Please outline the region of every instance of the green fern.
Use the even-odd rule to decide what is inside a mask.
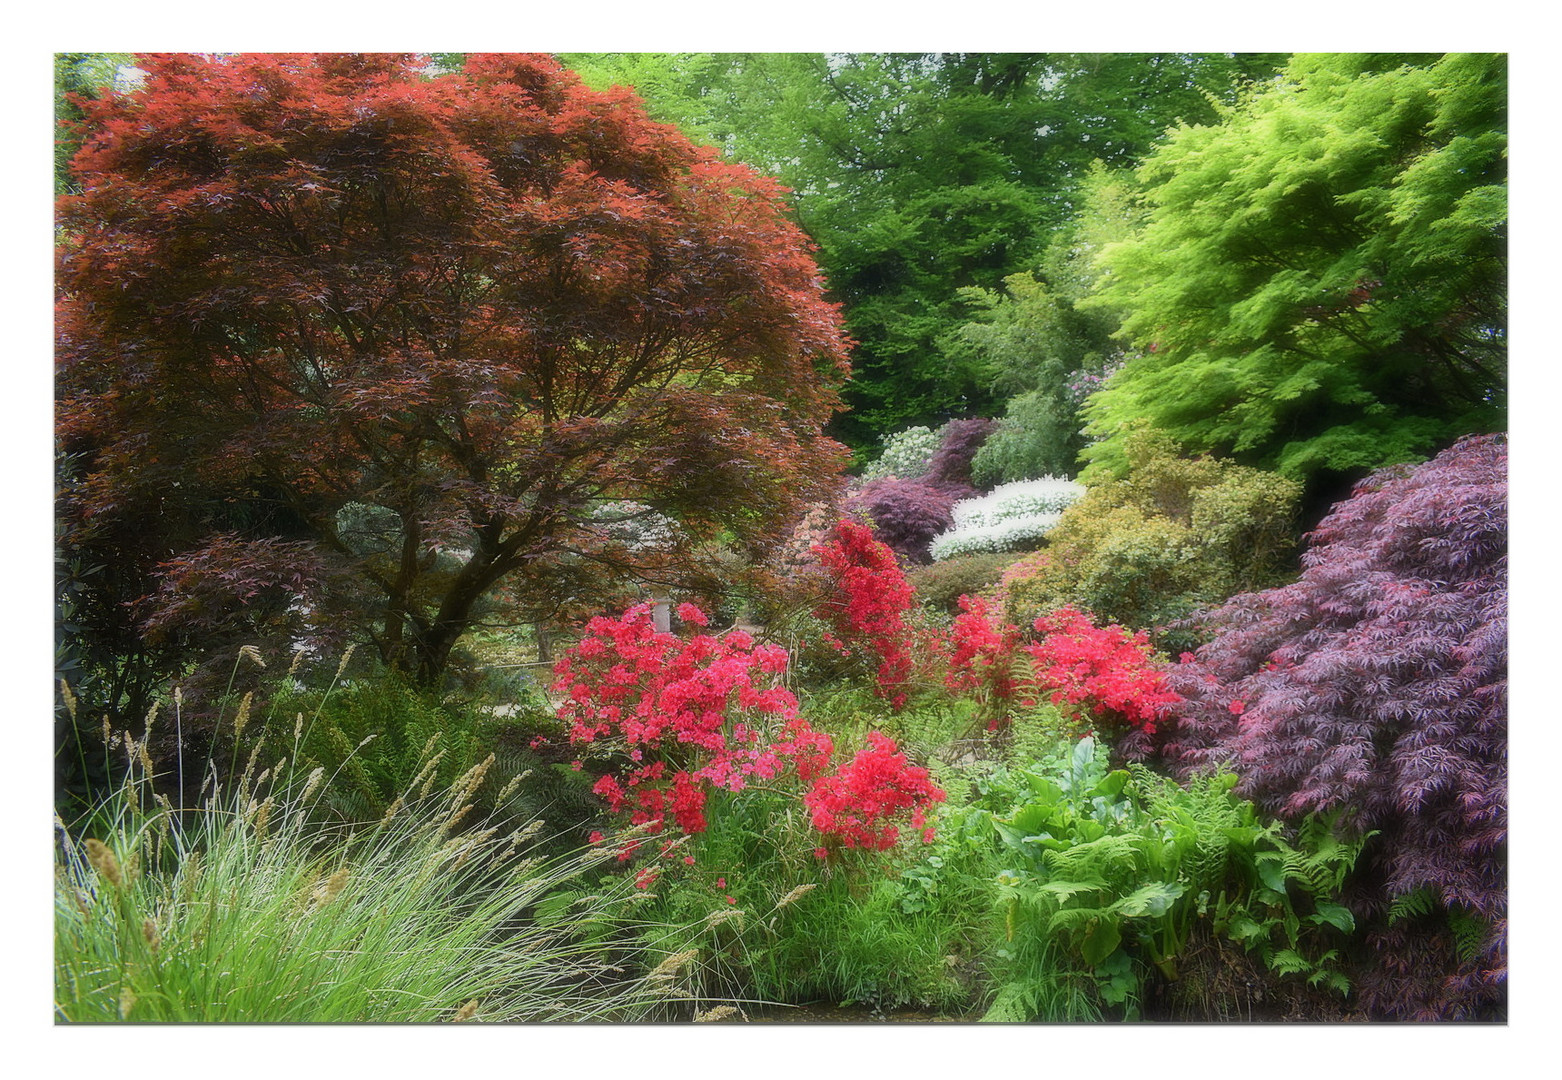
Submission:
[[[1431,915],[1439,905],[1434,891],[1428,886],[1422,886],[1398,897],[1391,903],[1387,913],[1390,926],[1403,919],[1413,919]]]
[[[1454,937],[1458,956],[1462,964],[1469,965],[1474,963],[1487,951],[1492,926],[1487,919],[1461,906],[1453,906],[1448,909],[1448,925]]]

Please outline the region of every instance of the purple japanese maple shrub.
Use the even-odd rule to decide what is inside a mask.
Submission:
[[[1344,830],[1376,833],[1358,864],[1351,899],[1373,958],[1357,982],[1360,1003],[1374,1014],[1420,1019],[1491,1017],[1506,993],[1507,444],[1503,436],[1468,437],[1424,465],[1383,470],[1365,480],[1311,533],[1300,580],[1281,588],[1238,596],[1198,620],[1214,637],[1169,674],[1167,686],[1185,699],[1155,750],[1182,773],[1229,761],[1242,778],[1238,791],[1281,819],[1333,813]]]
[[[942,442],[930,459],[924,482],[947,490],[969,489],[956,494],[957,499],[973,493],[971,468],[973,459],[998,425],[994,419],[978,418],[952,420],[944,425]]]
[[[932,540],[952,526],[951,507],[959,495],[917,480],[903,480],[887,477],[871,481],[847,499],[845,506],[849,512],[863,512],[872,520],[876,537],[907,562],[920,565],[930,563],[929,547]]]

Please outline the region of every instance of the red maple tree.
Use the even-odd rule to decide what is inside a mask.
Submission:
[[[650,120],[628,91],[592,92],[549,56],[471,55],[462,72],[434,77],[418,55],[195,55],[141,56],[142,88],[85,103],[84,145],[71,166],[82,191],[58,200],[57,434],[79,469],[62,507],[67,533],[81,543],[116,530],[140,535],[157,566],[136,609],[143,632],[203,641],[355,624],[389,661],[433,679],[482,602],[501,582],[542,611],[593,565],[662,561],[721,528],[756,548],[768,545],[843,462],[841,447],[821,434],[847,372],[848,344],[804,234],[787,218],[780,186]],[[599,512],[605,500],[627,500],[675,526],[656,550],[612,540]]]

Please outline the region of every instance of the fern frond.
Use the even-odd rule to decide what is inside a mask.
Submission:
[[[1486,919],[1460,906],[1448,908],[1448,925],[1455,939],[1457,953],[1462,964],[1474,964],[1485,951],[1491,928]]]
[[[1268,965],[1272,971],[1282,975],[1291,975],[1311,971],[1313,967],[1312,963],[1295,950],[1287,948],[1278,950],[1267,958]]]
[[[1054,913],[1048,925],[1048,930],[1055,931],[1073,929],[1094,919],[1098,919],[1106,915],[1109,909],[1094,907],[1080,907],[1076,908],[1065,908]]]
[[[1043,862],[1053,874],[1069,878],[1109,880],[1108,872],[1119,868],[1134,869],[1143,859],[1141,848],[1146,838],[1133,834],[1108,834],[1097,839],[1068,848],[1043,851]]]
[[[1388,909],[1388,918],[1390,926],[1402,919],[1423,917],[1432,913],[1438,904],[1432,889],[1425,885],[1395,899]]]

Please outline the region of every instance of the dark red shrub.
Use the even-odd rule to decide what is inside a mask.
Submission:
[[[1312,533],[1300,581],[1285,587],[1237,597],[1200,620],[1215,637],[1175,670],[1168,684],[1185,698],[1160,753],[1183,770],[1229,759],[1242,777],[1240,792],[1282,818],[1336,811],[1343,828],[1378,833],[1358,865],[1356,904],[1378,958],[1358,987],[1364,1005],[1379,1013],[1418,1018],[1487,1016],[1501,997],[1506,969],[1507,445],[1501,435],[1466,439],[1425,465],[1384,470],[1364,481]],[[1444,928],[1437,948],[1425,918]],[[1471,919],[1484,929],[1480,941],[1472,940]]]
[[[921,482],[887,477],[869,482],[847,500],[845,507],[848,512],[864,511],[873,522],[877,538],[910,563],[924,566],[930,562],[929,545],[934,538],[952,526],[951,509],[955,496]]]
[[[972,484],[971,465],[976,454],[997,426],[996,420],[977,418],[951,420],[943,427],[943,441],[930,460],[925,482],[938,487],[970,488]]]

